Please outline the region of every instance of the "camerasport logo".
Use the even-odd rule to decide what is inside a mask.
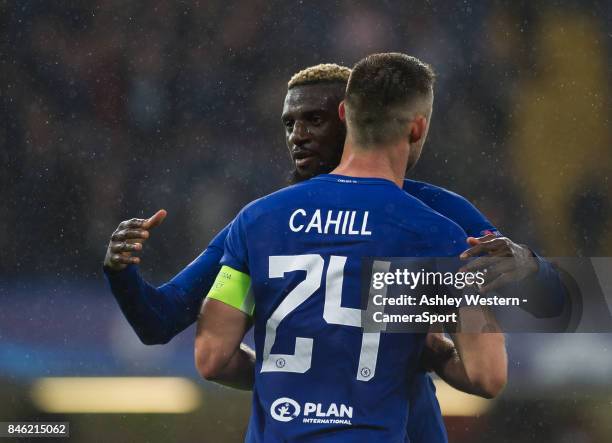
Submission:
[[[351,420],[353,416],[353,407],[344,404],[330,403],[326,404],[322,403],[304,402],[303,405],[292,399],[287,397],[282,397],[274,401],[270,408],[270,413],[273,419],[282,422],[289,422],[301,416],[302,423],[313,424],[337,424],[352,425]]]

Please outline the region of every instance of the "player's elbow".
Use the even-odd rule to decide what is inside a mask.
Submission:
[[[162,345],[166,344],[170,341],[170,337],[159,336],[139,335],[139,339],[143,344],[148,346],[153,345]]]
[[[227,355],[216,343],[202,339],[197,339],[195,347],[195,362],[196,368],[201,377],[210,381],[219,381],[222,377],[223,370],[226,365],[228,360]]]
[[[489,399],[495,398],[502,392],[506,385],[507,381],[507,366],[504,358],[504,362],[488,362],[490,363],[481,365],[476,369],[468,370],[468,375],[474,388],[474,394]]]
[[[153,345],[163,345],[168,343],[173,337],[172,335],[160,333],[160,331],[147,330],[134,328],[138,337],[143,344],[148,346]]]
[[[474,377],[473,384],[475,388],[475,394],[485,398],[490,399],[497,397],[502,392],[506,385],[507,381],[507,375],[506,371],[497,371],[487,374],[480,374]]]
[[[490,399],[499,395],[503,390],[507,382],[507,355],[506,353],[503,334],[489,334],[487,346],[483,347],[478,357],[465,362],[465,369],[468,377],[474,389],[474,394]]]
[[[205,360],[201,359],[202,360],[196,361],[196,367],[200,376],[208,381],[218,381],[220,377],[220,371],[219,367],[212,364],[209,360]]]

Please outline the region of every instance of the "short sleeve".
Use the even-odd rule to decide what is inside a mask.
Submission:
[[[441,256],[448,257],[458,257],[467,247],[467,234],[459,225],[452,220],[446,219],[442,219],[442,225],[441,232],[445,232],[447,234],[436,237],[440,242],[437,249],[442,252]]]

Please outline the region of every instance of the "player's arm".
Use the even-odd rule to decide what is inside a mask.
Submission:
[[[456,320],[447,324],[447,329],[451,334],[452,341],[457,350],[437,368],[439,373],[448,383],[462,391],[487,398],[492,398],[498,395],[503,389],[507,380],[507,359],[504,336],[492,311],[484,306],[464,306],[453,311],[457,314]],[[465,239],[465,232],[455,224],[448,224],[447,231],[450,235],[446,252],[449,259],[438,261],[438,271],[443,272],[456,272],[460,265],[460,261],[456,258]],[[443,284],[437,289],[452,294],[461,295],[464,291],[456,288],[451,284]],[[444,343],[449,348],[450,343]]]
[[[498,325],[491,311],[484,307],[468,307],[459,309],[459,323],[468,325],[467,330],[491,331],[489,332],[464,332],[451,334],[452,340],[456,347],[457,352],[453,355],[439,368],[441,377],[453,386],[462,391],[487,398],[492,398],[498,395],[506,385],[507,379],[507,356],[505,346],[505,338]]]
[[[453,340],[456,345],[458,354],[449,359],[441,370],[445,380],[452,386],[462,391],[486,398],[493,398],[500,394],[507,382],[507,357],[505,349],[505,339],[502,333],[464,333],[453,335]]]
[[[425,369],[433,371],[442,379],[451,386],[460,391],[489,398],[495,393],[490,391],[475,387],[473,382],[469,378],[453,341],[447,337],[443,333],[435,332],[429,332],[426,338],[426,343],[422,357],[422,364]]]
[[[203,298],[210,288],[220,268],[219,261],[223,254],[223,244],[228,228],[224,229],[211,243],[205,251],[167,283],[156,288],[143,279],[138,271],[139,257],[134,257],[132,253],[141,251],[144,241],[149,238],[151,229],[161,224],[166,215],[162,209],[149,219],[134,219],[122,222],[112,236],[108,246],[104,264],[104,271],[113,294],[126,318],[142,342],[148,345],[167,343],[175,336],[196,321]]]
[[[250,326],[253,307],[250,291],[250,279],[248,275],[227,266],[223,266],[207,298],[203,304],[201,313],[198,319],[194,353],[196,367],[200,375],[205,379],[238,389],[251,390],[254,382],[255,353],[241,343]]]
[[[458,224],[471,238],[468,244],[469,248],[461,255],[465,260],[485,254],[490,259],[499,262],[499,267],[489,278],[490,290],[498,290],[503,294],[507,292],[513,295],[519,292],[530,295],[528,303],[520,305],[537,318],[547,318],[560,316],[568,299],[569,292],[563,283],[559,272],[551,263],[535,254],[528,246],[518,244],[506,237],[484,234],[488,232],[494,232],[498,234],[497,230],[485,216],[470,202],[460,195],[440,187],[407,179],[404,184],[404,190],[417,198],[436,211]],[[484,266],[484,261],[474,260],[474,266]]]

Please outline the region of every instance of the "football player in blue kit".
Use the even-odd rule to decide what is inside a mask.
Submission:
[[[341,120],[346,116],[347,135],[340,164],[329,174],[323,174],[260,199],[246,206],[234,220],[226,237],[222,266],[201,310],[195,344],[196,365],[202,377],[238,388],[254,384],[252,412],[246,442],[308,441],[313,442],[407,442],[407,422],[421,418],[409,412],[409,393],[418,370],[426,334],[365,332],[362,326],[360,271],[364,257],[456,257],[463,251],[467,235],[459,226],[402,190],[405,171],[417,161],[427,134],[432,109],[434,76],[429,66],[415,58],[396,53],[370,55],[356,64],[349,78],[345,99],[338,108]],[[503,333],[453,333],[466,381],[474,392],[494,396],[506,385],[507,365]],[[256,356],[240,345],[250,326],[254,326]],[[488,317],[487,327],[495,326],[493,317]]]
[[[220,268],[219,261],[223,253],[223,245],[230,226],[222,230],[211,242],[205,251],[170,281],[158,287],[151,285],[140,276],[137,265],[141,259],[133,254],[141,250],[152,229],[163,221],[166,213],[162,209],[149,219],[133,219],[122,222],[114,233],[108,246],[104,269],[113,292],[124,314],[144,344],[164,344],[195,322],[201,304]],[[345,137],[345,127],[338,117],[337,108],[343,97],[350,69],[330,63],[307,68],[294,75],[289,83],[282,116],[288,148],[293,161],[292,179],[298,182],[332,170],[339,162]],[[405,191],[460,225],[471,238],[467,255],[490,254],[514,257],[515,268],[505,272],[504,276],[514,281],[504,287],[509,288],[516,284],[534,287],[541,296],[524,306],[536,316],[555,316],[561,311],[564,291],[556,271],[548,262],[535,255],[529,249],[501,236],[496,228],[466,199],[450,191],[427,183],[406,179],[403,186]],[[408,421],[408,433],[412,442],[447,442],[433,383],[425,371],[416,374],[410,395],[411,412],[420,415],[422,419]],[[429,334],[427,350],[434,354],[431,366],[446,380],[457,388],[466,389],[453,373],[462,369],[451,343],[436,334]]]

